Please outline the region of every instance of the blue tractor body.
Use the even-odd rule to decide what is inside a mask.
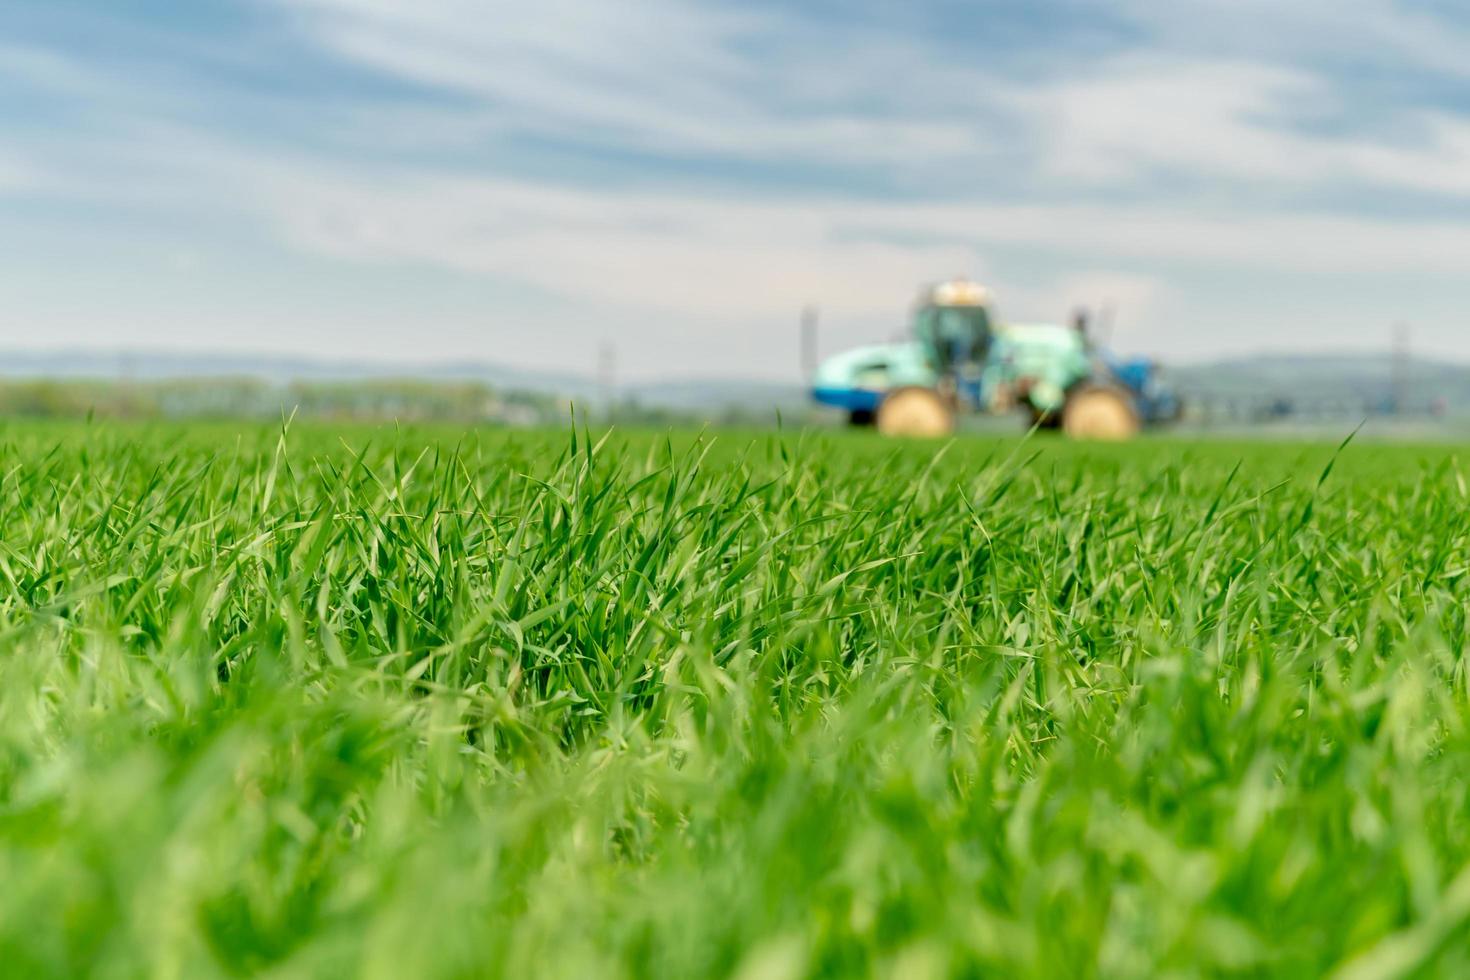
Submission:
[[[857,348],[830,358],[821,365],[812,380],[812,397],[819,403],[846,411],[855,423],[881,422],[879,415],[894,393],[902,390],[911,401],[923,390],[934,392],[949,414],[951,429],[957,408],[996,414],[1023,408],[1042,424],[1063,424],[1070,406],[1086,395],[1096,407],[1105,394],[1112,402],[1116,426],[1130,434],[1142,425],[1171,421],[1179,416],[1180,399],[1163,381],[1156,363],[1145,359],[1121,360],[1094,349],[1081,329],[1049,324],[1001,324],[992,318],[986,290],[974,284],[959,280],[926,290],[915,312],[913,341]]]

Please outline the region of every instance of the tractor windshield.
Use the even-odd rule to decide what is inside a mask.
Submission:
[[[991,331],[990,315],[986,306],[946,306],[932,305],[921,308],[916,316],[915,329],[918,338],[941,367],[984,361],[988,350]]]

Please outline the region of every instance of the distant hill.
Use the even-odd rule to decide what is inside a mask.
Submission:
[[[1302,409],[1325,405],[1383,406],[1392,402],[1396,395],[1394,357],[1387,353],[1257,355],[1199,364],[1167,367],[1167,374],[1187,398],[1254,402],[1287,401]],[[1470,414],[1470,364],[1415,358],[1403,363],[1402,394],[1405,409],[1421,412],[1437,401],[1449,414]]]

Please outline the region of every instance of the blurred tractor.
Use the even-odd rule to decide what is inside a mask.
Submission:
[[[823,362],[813,380],[813,397],[820,403],[847,410],[852,424],[873,425],[888,435],[936,436],[953,432],[961,409],[998,414],[1024,409],[1034,424],[1058,428],[1075,438],[1126,439],[1136,435],[1142,426],[1175,420],[1181,408],[1177,396],[1161,382],[1157,366],[1148,360],[1118,361],[1091,346],[1082,315],[1072,326],[1003,324],[994,320],[988,290],[972,282],[958,279],[924,290],[915,310],[912,341],[854,349]]]

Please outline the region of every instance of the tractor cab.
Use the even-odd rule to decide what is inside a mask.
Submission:
[[[925,291],[921,297],[914,316],[914,329],[917,340],[938,372],[945,375],[983,364],[988,354],[994,330],[990,308],[990,293],[983,286],[966,280],[957,280],[943,283]]]

